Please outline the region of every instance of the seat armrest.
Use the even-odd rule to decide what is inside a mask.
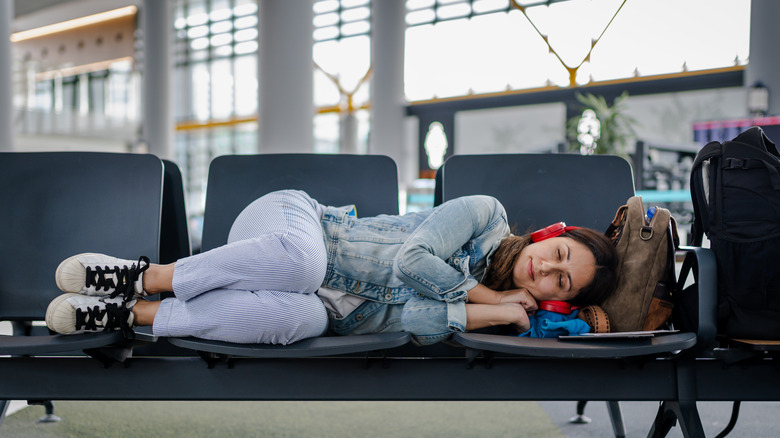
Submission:
[[[696,328],[697,338],[697,344],[693,351],[700,352],[712,348],[716,342],[717,328],[717,298],[718,294],[717,283],[717,265],[714,252],[708,248],[681,246],[678,251],[689,253],[685,257],[693,256],[695,260],[694,269],[698,295],[696,308],[698,324]]]

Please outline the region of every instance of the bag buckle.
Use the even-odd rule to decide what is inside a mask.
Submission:
[[[737,158],[729,158],[725,160],[726,162],[726,168],[731,169],[741,169],[743,170],[748,169],[748,161]]]
[[[642,226],[639,231],[639,238],[645,241],[648,241],[652,239],[654,231],[652,227],[650,226]]]

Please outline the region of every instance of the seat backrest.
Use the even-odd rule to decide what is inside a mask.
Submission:
[[[191,255],[192,250],[189,232],[182,175],[177,164],[171,161],[163,159],[164,173],[162,215],[160,241],[160,263],[166,264]]]
[[[387,156],[373,155],[278,154],[262,154],[258,155],[234,155],[217,157],[211,163],[209,170],[202,240],[202,249],[205,251],[225,244],[234,220],[246,206],[259,197],[276,190],[291,189],[303,190],[322,204],[337,206],[355,204],[358,216],[371,216],[379,214],[398,214],[398,182],[397,169],[393,160]]]
[[[55,285],[54,270],[63,259],[82,252],[99,252],[133,260],[145,254],[154,262],[158,260],[160,216],[162,196],[163,165],[159,158],[151,155],[81,152],[45,152],[33,153],[9,152],[0,154],[0,319],[15,320],[41,320],[50,301],[61,293]]]
[[[442,185],[442,167],[439,167],[436,171],[435,175],[434,196],[434,202],[433,206],[435,207],[439,205],[443,202]]]
[[[444,201],[465,195],[482,194],[495,197],[505,206],[509,221],[515,234],[524,234],[563,220],[569,225],[592,228],[603,233],[613,219],[617,209],[635,194],[630,164],[625,159],[615,156],[584,156],[569,154],[497,154],[493,155],[458,155],[450,157],[442,167],[442,196]]]

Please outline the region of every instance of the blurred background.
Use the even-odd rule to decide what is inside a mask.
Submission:
[[[614,153],[633,161],[636,187],[648,202],[671,208],[685,232],[690,216],[687,174],[696,151],[709,140],[730,139],[747,126],[763,125],[772,138],[780,99],[774,17],[780,17],[780,5],[769,0],[280,0],[2,0],[2,24],[11,36],[0,52],[9,66],[0,74],[0,95],[7,94],[0,112],[8,129],[1,129],[0,149],[21,151],[80,150],[151,153],[176,161],[184,175],[193,246],[198,247],[209,161],[217,155],[292,152],[386,154],[398,163],[402,212],[429,207],[433,201],[433,175],[444,159],[453,154],[486,153]]]
[[[692,216],[688,183],[690,167],[696,152],[709,141],[731,139],[748,126],[761,125],[772,139],[780,139],[780,29],[780,2],[765,0],[0,0],[0,60],[0,151],[78,150],[153,154],[175,161],[183,172],[193,249],[199,247],[209,162],[218,155],[270,153],[385,154],[398,163],[401,212],[432,207],[435,170],[452,154],[495,153],[604,153],[621,155],[632,163],[636,188],[647,204],[667,206],[680,222],[683,242]],[[228,423],[244,427],[236,436],[254,436],[252,418],[282,428],[281,432],[263,431],[268,436],[302,435],[299,408],[347,418],[336,426],[357,430],[387,419],[392,409],[409,421],[396,423],[397,428],[417,424],[408,419],[437,404],[282,404],[232,404],[113,404],[62,402],[57,409],[74,431],[35,430],[55,436],[109,435],[94,424],[110,411],[139,412],[153,425],[180,422],[186,433],[214,434],[193,418],[228,419],[215,429],[225,436]],[[429,436],[517,436],[518,412],[523,411],[524,436],[606,436],[612,433],[603,403],[590,404],[594,425],[586,429],[568,424],[574,403],[527,403],[463,405],[463,412],[479,412],[487,421],[462,423],[446,418],[431,427]],[[772,436],[770,418],[778,405],[762,404],[747,410],[748,436]],[[30,426],[42,413],[28,408],[5,420],[3,435],[30,436]],[[656,410],[654,404],[624,404],[627,424],[643,434]],[[707,432],[721,430],[730,406],[719,404],[701,409]],[[314,434],[328,420],[306,413]],[[141,423],[117,427],[116,420],[97,422],[122,432]],[[399,428],[395,436],[426,435],[417,425],[413,432]],[[347,431],[332,429],[328,434],[344,436]],[[11,412],[25,405],[16,401]]]

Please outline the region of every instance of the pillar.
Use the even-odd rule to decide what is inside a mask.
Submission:
[[[371,103],[372,107],[369,153],[387,155],[394,159],[399,169],[399,176],[401,184],[408,184],[417,178],[417,157],[405,150],[405,124],[404,68],[405,22],[405,0],[383,0],[372,2],[372,55],[373,75],[371,79]]]
[[[340,153],[345,154],[356,154],[359,152],[358,147],[358,122],[354,113],[347,111],[340,115]]]
[[[750,32],[750,54],[745,76],[745,87],[750,87],[759,81],[769,89],[769,99],[768,114],[773,115],[780,114],[780,59],[780,45],[777,44],[777,40],[780,35],[780,28],[778,28],[778,20],[780,16],[780,2],[773,0],[752,0],[751,5]]]
[[[161,158],[175,160],[174,134],[175,124],[173,113],[173,88],[172,84],[173,64],[171,53],[173,43],[172,38],[172,30],[173,26],[171,6],[172,2],[165,0],[144,0],[142,7],[141,23],[143,34],[143,111],[142,115],[143,131],[143,139],[146,143],[149,152]]]
[[[314,141],[313,126],[314,109],[313,96],[313,61],[312,57],[313,35],[313,0],[260,0],[258,9],[259,21],[258,79],[259,101],[259,124],[258,128],[259,152],[267,153],[313,152]]]
[[[14,122],[13,93],[12,82],[13,68],[12,45],[10,41],[11,30],[14,17],[14,1],[2,1],[0,4],[0,64],[5,66],[0,71],[0,151],[14,151]]]

